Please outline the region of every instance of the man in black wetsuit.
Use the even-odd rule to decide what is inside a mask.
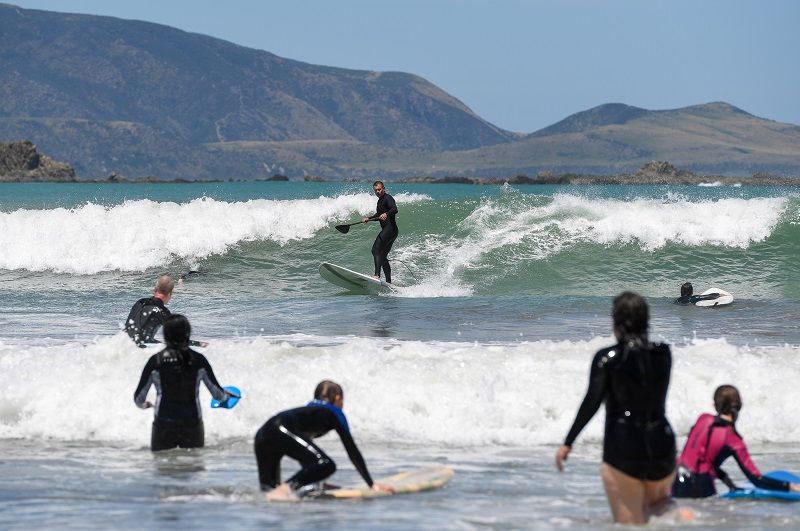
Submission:
[[[154,337],[171,313],[165,306],[170,300],[173,293],[174,283],[170,276],[165,275],[158,278],[152,297],[146,297],[139,300],[133,305],[125,324],[125,331],[140,347],[145,343],[153,343],[159,341]]]
[[[373,188],[378,199],[377,203],[376,214],[363,218],[363,222],[366,223],[371,220],[379,220],[381,227],[381,231],[376,238],[372,248],[372,253],[374,260],[375,270],[374,277],[380,280],[380,273],[382,268],[385,275],[386,282],[391,284],[391,268],[388,259],[388,254],[399,232],[395,219],[398,210],[395,201],[392,196],[385,192],[385,188],[382,181],[374,181]]]

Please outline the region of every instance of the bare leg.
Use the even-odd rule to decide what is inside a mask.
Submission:
[[[644,482],[636,478],[630,476],[603,462],[601,469],[601,473],[606,493],[615,523],[644,525],[647,521],[647,516],[645,512],[646,499]]]
[[[670,508],[671,494],[671,487],[675,477],[675,472],[658,481],[645,481],[645,502],[647,506],[647,516],[657,516],[661,514],[666,510]]]

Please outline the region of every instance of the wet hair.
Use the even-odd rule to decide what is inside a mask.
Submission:
[[[647,340],[649,317],[649,310],[645,299],[641,296],[632,292],[626,291],[615,297],[613,302],[612,317],[615,331],[619,336],[620,341],[625,343],[634,342],[646,342]]]
[[[163,334],[165,342],[170,349],[174,350],[177,354],[183,367],[190,365],[189,345],[191,332],[191,327],[187,318],[180,314],[173,314],[165,320],[163,327]]]
[[[681,297],[691,297],[693,294],[693,287],[691,283],[689,282],[685,282],[685,283],[681,285]]]
[[[329,403],[333,403],[334,399],[338,395],[343,397],[343,388],[338,384],[329,380],[322,380],[316,387],[314,393],[314,399],[318,400],[322,400]]]
[[[174,287],[174,282],[169,275],[163,275],[158,278],[155,288],[155,291],[164,295],[168,295],[173,291]]]
[[[379,180],[377,180],[373,182],[373,188],[379,184],[383,187],[385,188],[385,186],[383,182]]]
[[[714,397],[714,402],[715,408],[718,414],[724,414],[731,415],[735,421],[738,416],[738,414],[742,407],[742,401],[738,389],[731,385],[721,385],[715,390]]]

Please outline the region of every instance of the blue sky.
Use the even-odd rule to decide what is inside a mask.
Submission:
[[[592,1],[588,0],[533,1],[511,0],[284,0],[280,1],[232,0],[225,2],[206,0],[2,0],[28,8],[105,15],[150,21],[209,35],[310,63],[369,70],[397,70],[419,74],[460,99],[489,122],[513,131],[532,132],[576,112],[604,103],[619,102],[651,109],[666,109],[713,101],[727,101],[756,115],[800,125],[800,1],[671,0]]]

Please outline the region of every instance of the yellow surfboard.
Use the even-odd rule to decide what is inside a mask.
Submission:
[[[376,482],[388,485],[395,489],[395,494],[399,494],[419,492],[441,488],[451,480],[454,474],[452,469],[445,467],[429,467],[407,471],[388,477],[376,480]],[[366,484],[353,486],[330,490],[325,490],[319,497],[325,499],[338,499],[371,498],[389,496],[393,494],[369,488]]]

